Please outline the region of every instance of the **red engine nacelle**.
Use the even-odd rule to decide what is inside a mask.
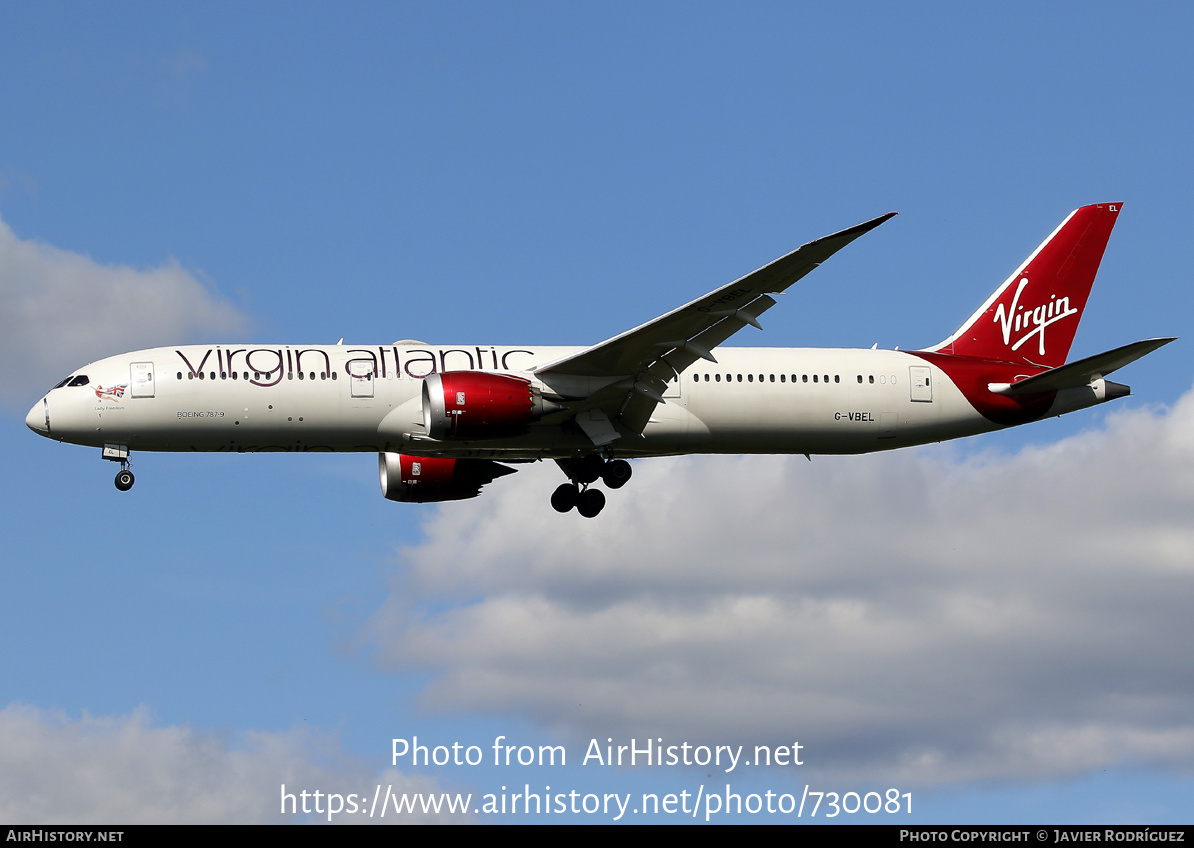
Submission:
[[[424,379],[422,390],[422,407],[425,429],[430,437],[439,440],[470,440],[500,438],[521,435],[528,431],[530,423],[543,413],[539,394],[525,378],[484,372],[456,371],[433,374]]]
[[[422,503],[472,498],[478,495],[481,487],[499,477],[513,473],[517,470],[490,460],[408,456],[404,454],[387,452],[379,454],[379,470],[381,486],[384,496],[390,500]]]

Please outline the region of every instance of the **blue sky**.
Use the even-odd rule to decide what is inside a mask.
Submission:
[[[387,770],[393,736],[488,746],[497,734],[582,755],[589,738],[649,736],[751,745],[799,739],[810,753],[804,770],[740,773],[751,790],[909,788],[916,822],[1186,821],[1194,747],[1185,610],[1194,598],[1194,536],[1188,518],[1190,358],[1183,340],[1121,372],[1135,395],[1113,407],[925,451],[837,460],[693,459],[639,463],[634,481],[594,523],[549,511],[555,469],[528,469],[464,504],[400,506],[379,497],[374,456],[135,455],[136,489],[121,496],[97,451],[39,440],[23,426],[24,413],[54,381],[88,360],[152,344],[219,340],[583,344],[609,337],[737,277],[811,239],[893,210],[902,213],[803,280],[742,344],[921,348],[945,338],[1076,205],[1125,202],[1072,355],[1191,330],[1191,12],[1181,4],[653,4],[219,4],[0,5],[0,265],[3,422],[18,449],[2,519],[9,544],[0,618],[0,818],[11,821],[273,821],[281,782],[346,793],[378,783],[483,792],[525,776],[490,767]],[[529,771],[532,783],[607,792],[674,791],[699,785],[707,772],[570,767]],[[920,549],[909,522],[930,528]]]

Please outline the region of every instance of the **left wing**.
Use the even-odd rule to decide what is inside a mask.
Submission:
[[[716,363],[712,350],[748,324],[759,328],[758,317],[777,302],[771,295],[781,293],[849,243],[897,214],[890,213],[809,243],[739,279],[658,318],[577,353],[539,367],[533,374],[577,413],[577,423],[598,447],[620,437],[619,428],[640,435],[656,405],[662,402],[666,386],[699,358]]]

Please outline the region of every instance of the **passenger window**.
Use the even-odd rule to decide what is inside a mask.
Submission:
[[[863,381],[862,375],[858,375],[857,377],[857,381],[860,385]]]
[[[714,377],[715,382],[720,382],[721,380],[721,375],[719,374],[715,374]]]
[[[813,382],[816,383],[818,382],[818,375],[813,374]]]
[[[182,372],[177,372],[177,378],[180,382],[183,378],[182,377]]]
[[[840,383],[840,375],[834,375],[834,382],[836,383]]]
[[[210,372],[210,377],[211,381],[216,379],[216,373],[214,372]]]
[[[868,381],[870,384],[874,384],[875,380],[873,375],[869,375],[871,376],[868,376]]]
[[[740,382],[742,381],[742,376],[743,375],[739,374],[737,376],[737,381]]]
[[[747,376],[748,382],[753,382],[754,380],[753,374],[748,374]]]
[[[802,375],[802,382],[807,383],[808,381],[808,375],[806,374],[807,375]]]

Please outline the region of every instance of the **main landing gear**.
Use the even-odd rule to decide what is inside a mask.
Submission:
[[[632,470],[628,461],[619,459],[607,461],[598,454],[591,454],[582,458],[556,460],[559,465],[573,482],[561,484],[551,495],[552,508],[561,513],[567,513],[575,507],[583,517],[592,518],[598,515],[605,506],[606,498],[603,492],[589,486],[599,479],[610,489],[619,489],[631,478]]]
[[[606,499],[603,493],[598,489],[590,489],[586,487],[582,490],[576,483],[563,483],[553,493],[551,497],[551,503],[554,509],[561,513],[566,513],[575,507],[582,516],[589,518],[595,517],[605,506]]]

